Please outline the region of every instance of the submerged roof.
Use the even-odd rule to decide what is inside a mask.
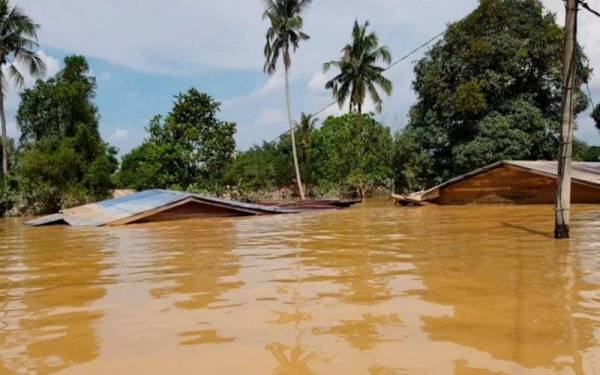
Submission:
[[[222,199],[204,197],[196,194],[163,190],[148,190],[121,197],[64,210],[59,213],[46,216],[27,222],[26,225],[38,226],[64,222],[73,226],[101,226],[113,224],[124,224],[142,219],[153,214],[167,210],[189,202],[194,202],[214,207],[224,208],[237,213],[249,215],[291,213],[296,211],[275,207],[252,204]]]
[[[558,173],[558,161],[536,161],[514,160],[506,160],[497,162],[451,179],[446,181],[441,184],[421,192],[414,193],[411,197],[421,200],[427,200],[441,188],[448,186],[496,168],[503,166],[507,166],[517,168],[529,172],[554,178],[556,178]],[[572,162],[572,182],[577,183],[594,186],[600,188],[600,162]]]

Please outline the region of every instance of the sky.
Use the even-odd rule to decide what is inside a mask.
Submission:
[[[48,66],[48,76],[55,74],[61,67],[64,56],[78,53],[87,57],[98,84],[96,102],[101,116],[100,130],[104,138],[124,154],[142,142],[145,136],[144,128],[153,115],[168,113],[176,94],[193,86],[209,94],[222,103],[220,119],[237,123],[237,149],[244,150],[265,140],[271,140],[287,129],[286,111],[282,71],[268,78],[263,72],[263,51],[267,22],[262,20],[263,0],[12,0],[41,26],[38,33],[40,52]],[[349,40],[353,22],[369,20],[381,43],[387,45],[396,59],[445,29],[446,25],[463,17],[477,6],[478,0],[314,0],[305,15],[305,31],[312,37],[294,54],[291,75],[293,114],[296,119],[301,112],[312,113],[332,101],[331,94],[323,88],[329,76],[322,73],[322,63],[339,57],[339,51]],[[385,99],[383,111],[377,118],[396,130],[406,125],[408,109],[416,101],[412,86],[414,62],[423,55],[424,49],[385,73],[393,81],[394,91],[391,97]],[[595,103],[600,103],[600,19],[583,10],[580,14],[579,39],[596,73],[592,78],[590,86]],[[579,119],[578,137],[591,144],[600,145],[600,135],[586,112]],[[16,136],[15,115],[19,100],[17,90],[11,89],[7,98],[7,117],[10,135]],[[560,24],[564,22],[563,0],[542,0],[547,8],[556,13]],[[340,113],[340,108],[333,106],[320,116]],[[590,6],[600,10],[600,0],[587,0]],[[33,80],[28,78],[27,85],[32,86]]]

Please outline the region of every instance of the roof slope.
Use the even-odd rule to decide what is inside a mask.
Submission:
[[[412,194],[411,198],[425,201],[437,197],[436,193],[442,188],[456,183],[488,171],[503,166],[509,166],[537,174],[555,178],[557,177],[558,161],[537,161],[515,160],[506,160],[497,162],[443,182],[443,183],[426,190]],[[600,162],[572,162],[572,182],[577,183],[594,186],[600,188]]]
[[[28,225],[37,226],[63,222],[73,226],[102,226],[114,223],[123,224],[129,222],[128,219],[137,220],[146,213],[150,214],[162,209],[168,209],[181,203],[193,201],[211,206],[225,208],[242,214],[255,215],[270,213],[290,213],[295,211],[281,208],[264,206],[221,199],[204,197],[196,194],[162,190],[146,190],[138,193],[64,210],[59,213],[32,220],[26,223]]]

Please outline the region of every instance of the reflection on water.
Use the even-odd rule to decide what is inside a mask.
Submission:
[[[552,208],[548,206],[495,206],[396,208],[383,201],[347,210],[284,216],[179,221],[111,228],[79,229],[64,227],[26,228],[17,220],[0,221],[0,373],[145,373],[331,374],[478,373],[600,373],[600,207],[579,205],[573,214],[573,240],[556,242],[548,234],[552,232]]]
[[[6,221],[2,231],[2,244],[0,248],[0,310],[1,318],[0,335],[0,373],[9,373],[16,370],[46,373],[93,360],[98,357],[100,343],[95,331],[95,326],[103,317],[102,309],[93,304],[103,298],[106,293],[106,286],[113,281],[109,271],[111,266],[107,261],[111,254],[102,246],[110,242],[110,235],[100,239],[90,233],[69,231],[58,227],[48,228],[42,236],[28,236],[26,230],[14,221]]]

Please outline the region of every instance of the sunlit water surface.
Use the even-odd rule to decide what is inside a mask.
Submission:
[[[551,238],[553,210],[551,206],[487,206],[400,208],[385,202],[376,202],[346,210],[281,216],[194,220],[92,229],[63,227],[27,228],[17,219],[0,220],[0,373],[155,374],[471,374],[600,373],[600,206],[580,206],[573,212],[573,240],[557,242]]]

